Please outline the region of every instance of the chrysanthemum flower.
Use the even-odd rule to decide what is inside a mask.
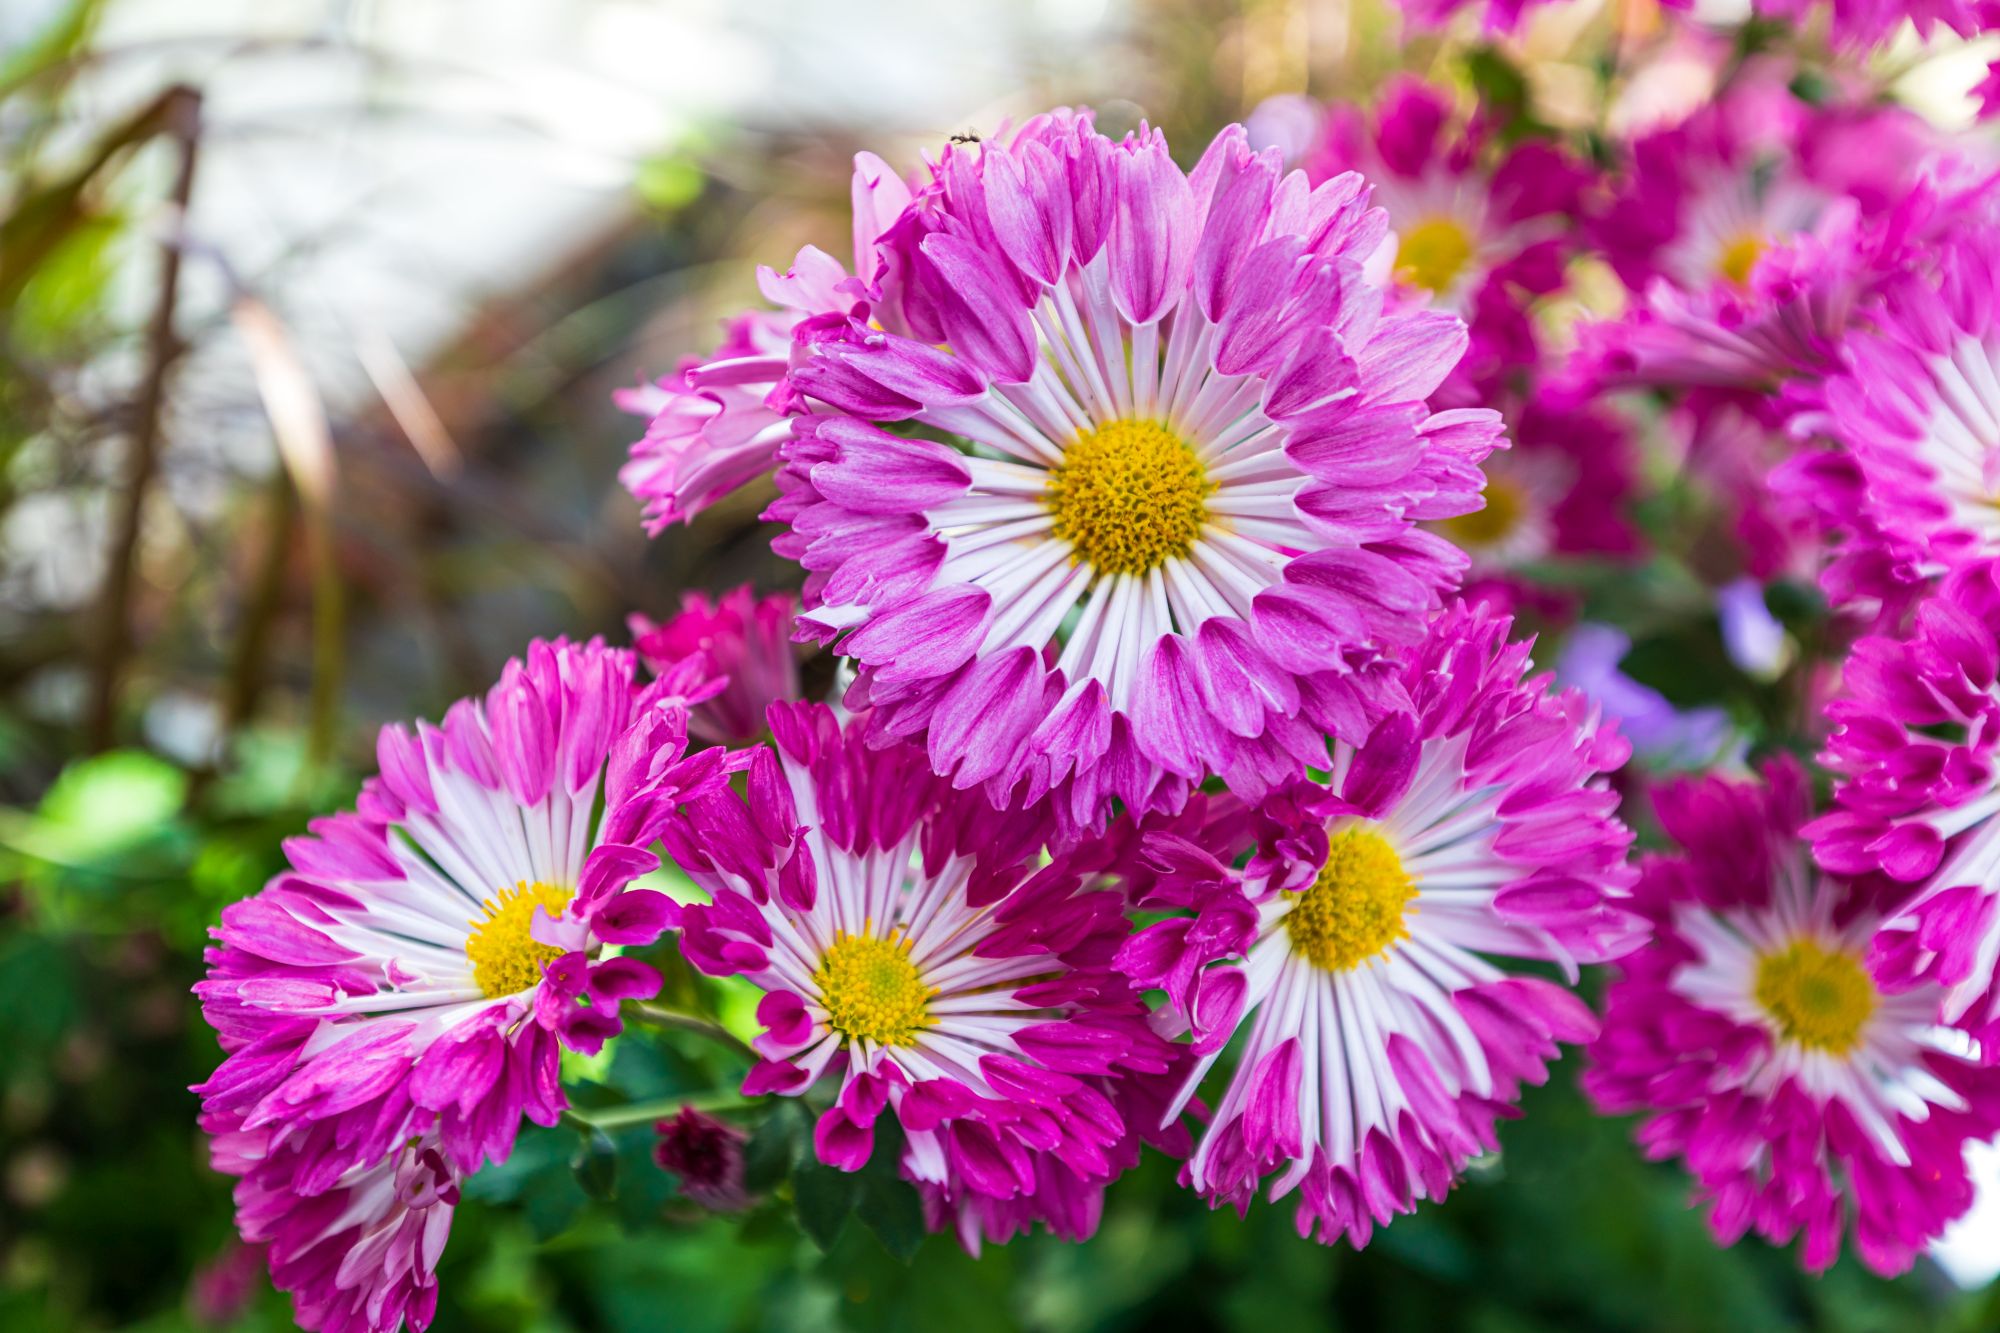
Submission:
[[[1482,509],[1430,525],[1466,553],[1471,563],[1466,595],[1507,599],[1522,587],[1515,573],[1524,566],[1558,555],[1631,555],[1640,541],[1624,510],[1635,483],[1635,450],[1626,425],[1603,406],[1571,406],[1537,393],[1505,411],[1513,434],[1512,448],[1485,461]]]
[[[1559,287],[1571,228],[1565,217],[1576,210],[1589,173],[1552,145],[1534,139],[1502,147],[1482,118],[1460,125],[1448,95],[1411,77],[1399,77],[1384,90],[1369,125],[1357,107],[1328,107],[1322,139],[1300,164],[1315,185],[1346,171],[1359,171],[1372,187],[1371,202],[1385,211],[1395,237],[1394,272],[1399,281],[1427,295],[1437,306],[1470,315],[1481,291],[1495,285],[1513,300]]]
[[[1638,299],[1619,320],[1583,326],[1573,372],[1594,386],[1713,386],[1771,391],[1793,380],[1816,381],[1838,367],[1841,339],[1901,242],[1914,212],[1909,199],[1931,139],[1914,115],[1895,107],[1855,104],[1809,105],[1786,88],[1783,69],[1757,68],[1740,77],[1723,96],[1681,124],[1634,142],[1623,188],[1603,210],[1594,228],[1596,243]]]
[[[1799,835],[1811,794],[1797,765],[1782,762],[1767,770],[1766,785],[1694,778],[1659,793],[1659,820],[1684,853],[1648,859],[1635,901],[1655,924],[1655,942],[1622,962],[1583,1084],[1605,1111],[1647,1113],[1637,1137],[1651,1158],[1683,1158],[1709,1208],[1710,1229],[1727,1245],[1751,1231],[1778,1245],[1803,1234],[1803,1262],[1815,1271],[1834,1262],[1850,1221],[1861,1259],[1882,1274],[1899,1272],[1973,1200],[1963,1148],[2000,1130],[2000,1076],[1964,1058],[1965,1037],[1936,1025],[1941,988],[1933,982],[1890,993],[1871,978],[1865,959],[1889,885],[1831,879],[1814,872]]]
[[[691,358],[655,385],[613,395],[621,408],[650,419],[644,435],[633,447],[619,478],[644,507],[648,530],[656,536],[674,522],[682,522],[777,466],[779,448],[792,434],[790,397],[782,383],[799,326],[814,320],[864,318],[890,276],[880,263],[875,241],[910,200],[908,188],[880,159],[866,152],[856,156],[853,183],[854,272],[851,277],[835,258],[810,245],[800,250],[790,271],[780,276],[766,266],[758,269],[759,290],[776,309],[745,312],[724,323],[725,339],[709,358]]]
[[[1632,875],[1624,860],[1630,835],[1615,816],[1617,797],[1601,777],[1627,754],[1614,729],[1599,729],[1578,695],[1550,695],[1546,677],[1525,679],[1528,645],[1506,642],[1510,621],[1456,605],[1445,612],[1406,671],[1415,711],[1391,714],[1361,747],[1337,746],[1329,786],[1298,783],[1263,800],[1258,852],[1238,871],[1229,844],[1169,835],[1148,844],[1160,877],[1138,906],[1171,914],[1122,948],[1119,963],[1137,985],[1166,991],[1165,1021],[1191,1033],[1198,1062],[1179,1095],[1189,1097],[1235,1033],[1245,1033],[1236,1069],[1186,1170],[1189,1183],[1212,1202],[1245,1208],[1267,1176],[1273,1200],[1296,1191],[1299,1233],[1365,1245],[1375,1226],[1445,1193],[1467,1160],[1494,1147],[1493,1121],[1510,1113],[1523,1082],[1540,1082],[1559,1042],[1587,1040],[1596,1030],[1589,1010],[1559,983],[1507,971],[1496,959],[1554,960],[1574,978],[1578,964],[1615,956],[1635,942],[1638,923],[1619,904]]]
[[[629,619],[636,650],[651,670],[701,687],[718,689],[690,705],[688,727],[691,736],[722,745],[744,745],[763,735],[765,711],[771,703],[801,698],[798,654],[792,643],[797,604],[794,594],[781,592],[759,599],[746,584],[711,600],[699,591],[683,594],[681,613],[661,624],[637,614]]]
[[[743,797],[725,790],[692,802],[664,829],[665,848],[713,901],[684,909],[682,951],[709,975],[743,975],[765,993],[756,1012],[765,1029],[744,1092],[800,1095],[824,1083],[838,1091],[816,1125],[819,1158],[844,1170],[859,1170],[873,1152],[875,1122],[887,1110],[906,1132],[901,1172],[932,1194],[934,1226],[962,1207],[1023,1221],[1034,1216],[1071,1235],[1108,1178],[1129,1163],[1127,1128],[1103,1080],[1163,1074],[1175,1053],[1147,1028],[1144,1006],[1107,964],[1126,928],[1121,895],[1096,884],[1087,859],[1037,862],[1048,842],[1049,820],[1040,810],[997,812],[977,793],[958,793],[930,772],[923,752],[908,744],[864,745],[865,718],[842,728],[825,706],[773,706],[769,719],[777,749],[758,751]]]
[[[1952,573],[1916,611],[1907,635],[1871,635],[1857,642],[1844,673],[1845,694],[1827,710],[1836,725],[1824,758],[1842,778],[1835,788],[1836,809],[1808,827],[1819,862],[1834,873],[1856,875],[1879,871],[1918,888],[1886,920],[1873,952],[1873,967],[1891,990],[1926,982],[1942,995],[1942,1018],[1974,1033],[1988,1062],[2000,1063],[2000,844],[2000,781],[1995,775],[2000,729],[2000,566],[1983,561]]]
[[[385,727],[378,746],[381,774],[365,783],[356,810],[315,821],[312,834],[286,843],[292,868],[254,897],[225,909],[199,995],[227,1056],[201,1092],[207,1115],[231,1117],[299,1160],[288,1190],[315,1197],[355,1171],[376,1169],[414,1136],[428,1132],[459,1174],[508,1155],[522,1118],[552,1125],[565,1105],[557,1071],[560,1047],[591,1053],[620,1028],[619,1001],[653,995],[660,979],[636,958],[600,956],[600,946],[649,944],[673,919],[666,896],[628,886],[658,861],[647,849],[659,808],[722,783],[722,751],[684,758],[686,710],[660,687],[636,692],[631,652],[562,642],[533,644],[483,699],[455,703],[440,726]]]
[[[275,1286],[292,1294],[296,1323],[314,1333],[393,1333],[405,1324],[418,1331],[429,1326],[439,1296],[435,1269],[444,1248],[459,1195],[460,1177],[441,1152],[435,1130],[414,1136],[381,1161],[352,1167],[330,1185],[301,1193],[299,1175],[316,1173],[301,1145],[281,1143],[270,1131],[243,1131],[224,1118],[204,1118],[212,1135],[212,1161],[218,1171],[241,1178],[235,1189],[238,1225],[247,1243],[262,1249]]]
[[[850,704],[869,707],[885,735],[920,737],[937,772],[1032,802],[1054,788],[1076,822],[1100,819],[1115,794],[1136,811],[1173,806],[1211,773],[1250,789],[1324,759],[1323,733],[1357,736],[1393,699],[1385,657],[1413,645],[1464,556],[1415,524],[1476,508],[1480,461],[1499,441],[1498,418],[1484,409],[1430,413],[1424,402],[1466,346],[1463,325],[1442,312],[1391,310],[1361,267],[1387,233],[1359,178],[1348,174],[1312,189],[1227,130],[1188,175],[1151,130],[1117,143],[1093,131],[1087,116],[1060,113],[1031,122],[1008,142],[952,147],[886,244],[904,259],[903,337],[854,324],[820,337],[792,379],[815,410],[799,422],[771,515],[792,527],[778,545],[810,570],[801,624],[861,664]]]
[[[1934,276],[1910,278],[1893,285],[1871,332],[1857,334],[1847,342],[1848,368],[1826,385],[1826,420],[1862,470],[1860,499],[1887,542],[1937,569],[2000,553],[2000,302],[1996,302],[1994,272],[2000,261],[2000,229],[1982,228],[1944,247]]]

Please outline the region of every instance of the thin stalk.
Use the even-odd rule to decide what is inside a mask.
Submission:
[[[713,1020],[651,1004],[635,1004],[622,1011],[651,1026],[696,1034],[722,1045],[749,1059],[757,1058],[755,1052],[738,1037]]]
[[[158,467],[167,375],[179,349],[174,329],[182,256],[180,247],[170,242],[162,247],[160,284],[147,338],[147,365],[137,402],[129,465],[100,602],[99,635],[92,689],[88,741],[91,750],[106,750],[115,740],[120,683],[132,645],[131,604],[144,511]],[[178,213],[184,216],[191,200],[201,127],[201,94],[192,88],[174,89],[165,119],[181,154],[170,200]]]
[[[715,1091],[707,1093],[661,1099],[590,1111],[572,1108],[565,1113],[565,1119],[580,1127],[607,1130],[654,1122],[671,1117],[686,1109],[702,1112],[727,1111],[755,1104],[735,1091]]]

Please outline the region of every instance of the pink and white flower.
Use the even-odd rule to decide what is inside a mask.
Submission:
[[[1624,860],[1630,834],[1616,817],[1617,796],[1602,777],[1627,757],[1614,728],[1599,728],[1579,695],[1549,693],[1547,677],[1526,678],[1528,644],[1507,642],[1508,619],[1452,606],[1405,671],[1413,708],[1386,717],[1361,746],[1337,745],[1327,785],[1296,782],[1258,805],[1257,851],[1241,870],[1230,840],[1162,834],[1148,843],[1158,880],[1138,894],[1140,910],[1170,913],[1122,948],[1118,962],[1136,985],[1166,992],[1161,1021],[1190,1034],[1197,1061],[1171,1110],[1191,1096],[1235,1035],[1244,1034],[1236,1067],[1186,1171],[1187,1182],[1213,1203],[1245,1209],[1268,1176],[1272,1200],[1296,1192],[1299,1234],[1365,1245],[1375,1226],[1445,1194],[1468,1159],[1494,1148],[1494,1120],[1511,1114],[1523,1083],[1541,1083],[1559,1042],[1586,1041],[1596,1030],[1589,1009],[1561,984],[1505,969],[1498,959],[1554,961],[1575,981],[1579,964],[1616,957],[1640,939],[1639,923],[1621,904],[1633,875]]]
[[[1845,671],[1844,692],[1827,710],[1836,725],[1823,759],[1839,774],[1834,809],[1807,828],[1820,864],[1837,874],[1880,873],[1917,888],[1886,917],[1870,961],[1885,988],[1898,991],[1923,984],[1939,1000],[1941,1018],[1974,1034],[1988,1063],[2000,1063],[2000,817],[2000,780],[1995,777],[2000,724],[2000,565],[1983,562],[1959,569],[1917,607],[1907,634],[1873,634],[1856,643]]]
[[[1861,489],[1854,493],[1868,512],[1848,517],[1850,526],[1873,528],[1890,549],[1937,572],[1972,559],[2000,555],[2000,302],[1996,302],[1994,267],[2000,263],[2000,228],[1979,228],[1944,248],[1934,275],[1906,277],[1889,290],[1874,329],[1848,339],[1846,369],[1826,386],[1826,421],[1861,469]]]
[[[821,1161],[857,1171],[873,1154],[875,1122],[887,1111],[905,1133],[901,1172],[928,1195],[934,1227],[953,1222],[996,1240],[1034,1218],[1067,1235],[1091,1224],[1104,1183],[1137,1156],[1110,1082],[1165,1074],[1177,1053],[1147,1028],[1144,1006],[1108,963],[1127,928],[1120,894],[1098,885],[1094,861],[1057,854],[1044,862],[1051,825],[1044,810],[995,811],[979,794],[953,792],[912,745],[866,746],[864,718],[842,727],[825,706],[793,703],[770,710],[775,749],[756,752],[744,795],[720,790],[688,803],[664,828],[666,850],[713,900],[684,909],[683,955],[706,974],[743,976],[765,993],[757,1011],[764,1029],[744,1092],[801,1095],[825,1085],[836,1093],[814,1131]]]
[[[819,330],[791,381],[812,410],[797,424],[771,516],[791,527],[777,545],[809,570],[802,627],[860,664],[849,705],[869,708],[883,734],[920,739],[934,768],[962,788],[985,784],[996,803],[1059,791],[1060,813],[1079,824],[1100,821],[1115,796],[1136,811],[1177,807],[1191,787],[1214,773],[1250,790],[1324,761],[1323,733],[1358,737],[1396,699],[1392,658],[1422,638],[1428,616],[1465,567],[1463,554],[1416,524],[1476,509],[1480,462],[1500,441],[1498,417],[1478,408],[1432,413],[1424,403],[1466,346],[1463,324],[1442,312],[1391,309],[1363,266],[1387,236],[1385,220],[1352,174],[1312,187],[1228,129],[1187,174],[1152,130],[1115,142],[1095,132],[1087,115],[1060,112],[1030,122],[1007,142],[951,147],[885,244],[903,259],[902,335],[851,323]]]
[[[601,956],[602,947],[650,944],[675,918],[666,896],[629,885],[658,862],[647,848],[664,807],[723,783],[721,750],[685,757],[685,703],[664,685],[636,689],[631,652],[559,641],[534,643],[484,698],[455,703],[440,726],[384,727],[377,747],[381,773],[364,784],[356,810],[314,821],[311,834],[286,843],[292,867],[255,896],[225,909],[198,993],[226,1057],[199,1091],[209,1120],[261,1140],[264,1154],[290,1163],[279,1190],[287,1199],[313,1201],[389,1164],[414,1139],[425,1138],[456,1177],[508,1156],[522,1119],[552,1125],[566,1105],[558,1077],[561,1048],[592,1054],[620,1029],[619,1003],[655,994],[660,978],[636,958]]]
[[[2000,1074],[1967,1060],[1965,1035],[1937,1025],[1941,988],[1935,981],[1896,990],[1872,979],[1865,958],[1894,886],[1877,879],[1846,881],[1815,873],[1799,836],[1811,795],[1800,768],[1786,761],[1769,767],[1764,784],[1701,777],[1662,790],[1656,798],[1661,824],[1684,850],[1648,859],[1634,902],[1655,924],[1654,943],[1623,961],[1607,994],[1603,1033],[1592,1046],[1585,1086],[1604,1111],[1645,1113],[1638,1138],[1650,1158],[1683,1158],[1709,1208],[1709,1227],[1729,1245],[1751,1231],[1778,1245],[1803,1234],[1803,1263],[1815,1272],[1834,1262],[1849,1224],[1862,1261],[1884,1275],[1902,1271],[1973,1200],[1964,1147],[2000,1131]]]
[[[234,1191],[238,1227],[248,1245],[261,1249],[276,1287],[292,1294],[296,1323],[313,1333],[393,1333],[405,1324],[419,1332],[429,1326],[439,1297],[435,1269],[444,1249],[459,1196],[460,1176],[443,1156],[434,1129],[397,1146],[383,1161],[351,1167],[330,1185],[305,1195],[296,1188],[300,1173],[312,1171],[298,1143],[283,1143],[268,1131],[233,1129],[230,1117],[204,1117],[212,1135],[212,1163],[220,1173],[241,1177]]]
[[[781,276],[766,266],[758,269],[759,291],[777,310],[751,310],[726,321],[724,341],[710,357],[686,359],[676,373],[650,386],[613,395],[621,408],[650,419],[620,474],[620,480],[644,507],[648,530],[656,536],[674,522],[684,522],[725,496],[775,469],[780,448],[792,435],[790,396],[783,383],[799,329],[816,321],[853,317],[865,320],[890,276],[878,252],[876,240],[909,201],[909,189],[880,158],[866,152],[856,156],[852,188],[854,275],[813,245],[800,250],[790,270]]]
[[[1621,188],[1595,220],[1595,242],[1638,299],[1621,319],[1583,326],[1572,374],[1593,387],[1723,387],[1773,392],[1794,380],[1812,385],[1839,367],[1841,339],[1864,311],[1880,276],[1892,270],[1912,221],[1927,209],[1911,202],[1934,141],[1922,122],[1903,109],[1852,101],[1812,106],[1789,91],[1784,68],[1765,65],[1746,70],[1716,101],[1680,124],[1633,142]]]
[[[1348,171],[1359,171],[1372,187],[1371,202],[1385,211],[1393,234],[1395,277],[1437,305],[1475,320],[1487,294],[1506,306],[1560,287],[1564,260],[1575,245],[1573,220],[1590,172],[1550,143],[1531,139],[1510,146],[1499,143],[1489,120],[1476,115],[1464,124],[1445,92],[1407,76],[1391,81],[1368,119],[1358,108],[1336,105],[1325,110],[1321,140],[1300,163],[1314,184]]]
[[[797,607],[797,597],[785,591],[760,598],[745,584],[712,600],[698,591],[683,594],[681,613],[661,624],[636,614],[629,621],[637,653],[654,673],[700,687],[705,697],[690,701],[688,728],[692,736],[721,745],[743,745],[762,737],[768,705],[801,698],[798,653],[792,643]]]

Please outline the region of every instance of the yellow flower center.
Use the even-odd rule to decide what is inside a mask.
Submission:
[[[572,891],[545,883],[520,881],[515,888],[503,889],[485,901],[485,917],[468,922],[473,928],[465,943],[465,954],[473,966],[474,980],[489,999],[516,994],[539,983],[545,966],[561,956],[563,949],[533,940],[530,925],[538,909],[546,907],[552,915],[559,915],[570,902]]]
[[[1855,1046],[1877,1003],[1877,990],[1859,959],[1850,953],[1827,950],[1812,940],[1800,939],[1759,959],[1754,994],[1758,1003],[1767,1011],[1785,1038],[1812,1049],[1843,1055]]]
[[[926,1005],[937,990],[924,985],[910,956],[910,944],[892,934],[888,939],[839,933],[813,976],[831,1027],[847,1036],[886,1046],[913,1046],[918,1031],[932,1024]]]
[[[1423,219],[1400,233],[1396,263],[1396,275],[1407,283],[1438,293],[1446,291],[1464,270],[1474,254],[1474,241],[1464,226],[1451,217],[1440,215]]]
[[[1475,511],[1443,520],[1437,526],[1447,538],[1462,548],[1477,549],[1498,545],[1514,532],[1522,520],[1526,507],[1526,495],[1518,485],[1505,479],[1489,476],[1483,491],[1484,507]]]
[[[1121,418],[1078,437],[1049,476],[1045,500],[1054,518],[1053,535],[1071,545],[1075,559],[1108,574],[1143,574],[1189,552],[1208,517],[1206,498],[1215,488],[1192,448],[1161,422]]]
[[[1744,233],[1732,239],[1724,246],[1717,259],[1717,271],[1737,286],[1747,286],[1754,267],[1768,247],[1769,241],[1758,233]]]
[[[1284,919],[1294,950],[1322,969],[1335,972],[1350,970],[1387,952],[1394,943],[1409,936],[1405,916],[1419,892],[1398,854],[1383,836],[1359,825],[1331,837],[1326,863]]]

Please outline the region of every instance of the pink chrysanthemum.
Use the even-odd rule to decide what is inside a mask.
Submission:
[[[1860,466],[1865,515],[1850,515],[1850,527],[1872,522],[1890,547],[1939,570],[1978,557],[2000,555],[2000,303],[1996,303],[1994,270],[2000,263],[2000,229],[1982,228],[1944,248],[1934,276],[1907,278],[1889,289],[1874,330],[1849,339],[1847,369],[1826,386],[1826,421]]]
[[[673,374],[654,385],[613,395],[622,409],[650,418],[646,429],[619,478],[644,507],[648,530],[656,535],[673,523],[682,522],[777,466],[779,448],[792,434],[789,393],[783,382],[799,326],[829,319],[866,318],[870,304],[880,300],[888,273],[879,263],[876,239],[910,200],[908,188],[878,157],[864,152],[856,156],[852,190],[855,270],[851,277],[835,258],[812,246],[804,247],[783,276],[764,266],[757,271],[760,291],[777,310],[748,311],[726,322],[724,341],[709,358],[690,358]]]
[[[1888,917],[1871,961],[1885,985],[1894,990],[1925,982],[1942,991],[1942,1017],[1974,1033],[1988,1062],[2000,1064],[2000,841],[2000,780],[1995,774],[2000,740],[2000,565],[1982,561],[1953,572],[1916,611],[1907,634],[1866,636],[1856,644],[1844,675],[1845,694],[1827,710],[1836,725],[1824,759],[1842,777],[1835,791],[1836,809],[1808,827],[1819,862],[1834,873],[1856,875],[1878,871],[1919,888]]]
[[[1249,790],[1324,759],[1323,733],[1357,736],[1394,698],[1386,657],[1418,642],[1430,612],[1464,566],[1463,554],[1415,524],[1476,509],[1480,462],[1499,441],[1498,417],[1483,409],[1430,413],[1424,402],[1466,346],[1463,325],[1441,312],[1391,310],[1361,267],[1387,234],[1358,177],[1346,175],[1313,188],[1226,130],[1190,175],[1177,168],[1156,132],[1113,142],[1067,111],[1032,121],[1008,142],[952,147],[886,244],[903,257],[905,337],[854,324],[816,340],[792,381],[816,408],[799,422],[771,516],[792,526],[779,545],[810,570],[801,624],[861,664],[850,704],[869,707],[885,735],[920,737],[937,772],[1031,802],[1058,788],[1066,817],[1093,823],[1117,796],[1135,811],[1172,807],[1211,773]]]
[[[1507,643],[1509,620],[1455,605],[1443,614],[1406,672],[1415,711],[1390,714],[1361,747],[1337,746],[1329,786],[1298,783],[1263,800],[1257,854],[1239,871],[1229,842],[1161,834],[1148,847],[1160,880],[1139,894],[1140,909],[1172,913],[1124,946],[1118,960],[1135,984],[1167,993],[1163,1020],[1191,1033],[1198,1061],[1179,1096],[1188,1098],[1238,1030],[1246,1031],[1236,1070],[1187,1169],[1188,1183],[1213,1202],[1245,1207],[1269,1174],[1273,1199],[1299,1189],[1299,1233],[1365,1245],[1375,1226],[1445,1193],[1468,1159],[1494,1147],[1493,1121],[1510,1113],[1523,1082],[1540,1083],[1560,1041],[1584,1041],[1596,1031],[1590,1011],[1561,984],[1504,970],[1496,957],[1556,961],[1575,979],[1577,964],[1615,956],[1635,942],[1638,922],[1622,910],[1629,839],[1604,776],[1627,756],[1614,728],[1599,728],[1577,694],[1549,694],[1547,677],[1526,678],[1528,645]]]
[[[725,790],[689,803],[663,830],[665,848],[713,901],[684,909],[683,954],[709,975],[742,975],[761,989],[759,1056],[743,1091],[802,1095],[824,1083],[837,1091],[814,1132],[820,1160],[855,1171],[872,1155],[875,1122],[887,1109],[906,1133],[901,1172],[930,1195],[934,1226],[967,1209],[974,1235],[990,1217],[995,1239],[1035,1218],[1068,1235],[1095,1218],[1096,1194],[1137,1153],[1105,1079],[1163,1075],[1176,1053],[1147,1029],[1144,1006],[1107,964],[1127,929],[1119,893],[1094,886],[1093,861],[1062,856],[1039,865],[1051,824],[1043,811],[996,812],[980,795],[953,792],[912,745],[865,746],[865,718],[843,728],[823,705],[776,705],[768,716],[776,748],[755,753],[744,797]]]
[[[420,1331],[430,1324],[439,1294],[434,1271],[447,1241],[461,1178],[442,1154],[434,1129],[397,1145],[384,1160],[352,1167],[331,1184],[306,1194],[298,1189],[299,1174],[315,1172],[298,1144],[280,1145],[269,1130],[243,1131],[225,1117],[204,1119],[211,1133],[215,1169],[241,1178],[235,1190],[238,1224],[247,1243],[262,1250],[275,1286],[292,1294],[297,1324],[316,1333],[393,1333],[405,1324]]]
[[[1518,598],[1531,602],[1540,594],[1516,576],[1523,567],[1558,555],[1631,555],[1639,549],[1639,536],[1624,510],[1636,483],[1636,452],[1627,425],[1603,405],[1573,406],[1538,392],[1506,412],[1514,442],[1508,452],[1491,456],[1484,465],[1483,506],[1476,511],[1430,525],[1468,555],[1471,569],[1465,595],[1507,604]]]
[[[1322,139],[1300,164],[1315,185],[1346,171],[1359,171],[1372,187],[1371,202],[1385,211],[1394,236],[1394,276],[1444,308],[1472,316],[1479,297],[1491,287],[1503,306],[1558,288],[1574,228],[1566,223],[1590,177],[1585,169],[1551,144],[1533,139],[1502,146],[1485,120],[1459,125],[1449,95],[1411,77],[1398,77],[1382,93],[1370,128],[1357,107],[1337,106],[1327,109]]]
[[[1932,138],[1912,113],[1883,105],[1804,103],[1784,85],[1783,71],[1766,68],[1743,75],[1723,96],[1681,124],[1634,142],[1623,188],[1604,208],[1594,229],[1599,246],[1639,300],[1621,320],[1583,326],[1573,373],[1593,386],[1729,387],[1770,391],[1791,380],[1816,381],[1838,367],[1841,340],[1880,275],[1889,271],[1914,211],[1908,198]]]
[[[769,704],[801,698],[798,655],[792,643],[797,607],[795,595],[781,592],[759,599],[747,584],[712,600],[697,591],[683,594],[681,613],[661,624],[635,614],[629,622],[637,652],[653,672],[705,685],[721,687],[690,706],[688,728],[692,736],[722,745],[744,745],[761,737]]]
[[[686,708],[662,686],[636,692],[631,652],[563,642],[534,644],[483,699],[454,704],[441,726],[385,727],[378,746],[381,774],[365,783],[355,811],[322,819],[285,847],[293,868],[252,898],[225,909],[198,993],[226,1057],[200,1092],[209,1120],[262,1139],[265,1153],[291,1162],[277,1191],[311,1200],[387,1163],[410,1140],[428,1134],[455,1174],[508,1156],[522,1118],[552,1125],[564,1107],[557,1063],[562,1046],[590,1054],[619,1029],[619,1002],[656,993],[659,977],[636,958],[598,958],[599,946],[649,944],[673,920],[670,900],[628,884],[658,862],[646,848],[664,805],[722,784],[721,750],[684,759]]]
[[[1885,899],[1881,882],[1836,880],[1814,873],[1799,835],[1811,794],[1796,764],[1768,768],[1765,785],[1696,778],[1662,790],[1656,800],[1661,823],[1684,852],[1649,858],[1635,900],[1656,926],[1654,943],[1621,963],[1583,1084],[1605,1111],[1648,1113],[1637,1137],[1651,1158],[1683,1157],[1709,1207],[1709,1226],[1725,1245],[1752,1231],[1777,1245],[1803,1234],[1803,1263],[1815,1272],[1834,1262],[1851,1219],[1856,1249],[1867,1265],[1885,1274],[1899,1272],[1973,1200],[1963,1148],[2000,1130],[2000,1073],[1980,1069],[1958,1052],[1970,1043],[1935,1023],[1941,990],[1935,983],[1886,994],[1871,978],[1863,960]]]

